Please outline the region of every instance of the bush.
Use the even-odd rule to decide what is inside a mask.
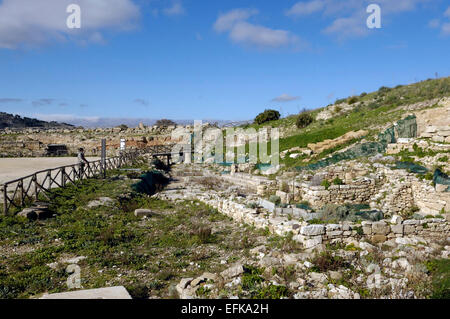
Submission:
[[[333,180],[333,184],[336,185],[342,185],[344,184],[343,180],[342,180],[338,177],[337,177]]]
[[[281,203],[281,199],[280,197],[275,195],[271,195],[269,198],[269,201],[277,205],[279,205]]]
[[[310,113],[308,112],[303,112],[297,116],[296,125],[298,128],[304,128],[310,125],[314,120]]]
[[[392,90],[390,89],[392,88],[390,88],[383,86],[377,91],[380,93],[386,93]]]
[[[280,119],[280,114],[278,111],[269,109],[266,109],[265,111],[257,115],[254,121],[255,123],[259,125],[267,122],[274,121]]]
[[[358,102],[358,98],[355,96],[351,97],[347,100],[347,102],[350,106],[351,105],[357,102]]]
[[[326,191],[330,186],[330,182],[328,180],[324,179],[321,183],[321,186],[325,187]]]

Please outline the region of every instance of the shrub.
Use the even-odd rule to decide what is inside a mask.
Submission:
[[[271,195],[269,198],[269,201],[277,205],[279,205],[281,203],[281,199],[280,197],[275,195]]]
[[[355,96],[351,97],[347,100],[347,102],[350,106],[351,105],[357,102],[358,102],[358,98]]]
[[[260,125],[261,124],[268,122],[273,121],[280,119],[280,114],[278,111],[270,109],[266,109],[265,111],[257,115],[254,121],[255,123]]]
[[[316,256],[311,262],[315,265],[312,267],[312,271],[319,272],[325,272],[330,270],[334,271],[339,269],[342,268],[349,268],[349,263],[345,262],[343,258],[339,256],[335,256],[329,251],[325,251]]]
[[[310,125],[314,120],[310,113],[308,112],[303,112],[297,116],[296,125],[298,128],[304,128]]]
[[[337,177],[332,181],[334,185],[342,185],[344,184],[343,180],[342,180],[338,177]]]
[[[360,96],[361,98],[367,95],[367,93],[365,92],[361,93]]]
[[[380,93],[386,93],[392,90],[390,89],[392,88],[390,88],[383,86],[377,91]]]
[[[324,186],[326,190],[330,187],[330,182],[328,180],[324,179],[321,183],[321,186]]]
[[[442,157],[441,157],[437,160],[440,162],[448,162],[449,160],[448,156],[444,156]]]

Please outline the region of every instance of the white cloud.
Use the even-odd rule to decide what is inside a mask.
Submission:
[[[231,40],[235,43],[263,48],[276,48],[293,45],[297,45],[301,43],[300,39],[289,31],[273,29],[263,26],[250,23],[246,21],[259,12],[254,9],[236,9],[219,16],[214,25],[214,29],[219,33],[228,32]]]
[[[443,35],[450,35],[450,23],[444,23],[442,26],[441,31]]]
[[[172,16],[183,15],[185,12],[185,10],[181,2],[182,1],[175,1],[172,6],[167,8],[163,10],[164,14],[168,16]]]
[[[227,13],[220,15],[216,21],[214,25],[214,29],[218,32],[223,32],[228,31],[234,27],[237,22],[244,21],[250,18],[250,17],[259,13],[257,9],[235,9]]]
[[[289,102],[297,100],[301,99],[300,98],[299,96],[292,96],[288,94],[283,94],[271,100],[274,102]]]
[[[139,8],[130,0],[15,0],[4,0],[0,4],[0,48],[14,49],[23,46],[38,46],[53,40],[63,41],[73,37],[81,41],[92,42],[103,42],[103,38],[100,32],[105,29],[128,30],[134,27],[140,14]],[[81,29],[69,29],[66,24],[67,19],[69,15],[66,11],[67,6],[73,3],[78,4],[81,9]]]
[[[325,4],[325,0],[313,0],[309,2],[299,2],[293,5],[290,9],[286,11],[286,15],[289,16],[299,16],[308,15],[320,11],[324,8]]]
[[[44,121],[68,122],[77,121],[86,121],[91,123],[95,123],[99,121],[101,119],[98,117],[85,117],[72,114],[33,114],[33,117]]]
[[[348,38],[361,37],[365,36],[370,32],[366,25],[366,17],[362,14],[355,14],[349,17],[343,18],[339,18],[333,21],[333,23],[323,30],[323,33],[335,36],[339,41],[344,40]]]
[[[440,25],[440,20],[438,19],[433,19],[429,21],[428,26],[431,28],[438,28]]]
[[[375,1],[371,0],[312,0],[308,1],[302,1],[297,3],[285,12],[290,16],[303,16],[321,12],[324,18],[333,18],[333,21],[322,32],[334,36],[339,40],[356,37],[362,37],[369,34],[369,30],[366,25],[366,20],[368,16],[366,12],[367,6],[372,3],[377,3],[381,8],[383,17],[404,12],[412,11],[416,9],[421,5],[432,1],[430,0],[379,0]]]
[[[450,17],[450,8],[449,6],[445,12],[444,11],[444,16],[449,17]]]

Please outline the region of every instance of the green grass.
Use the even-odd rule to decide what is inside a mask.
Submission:
[[[432,280],[432,292],[429,298],[436,299],[450,299],[450,259],[435,259],[425,263],[428,270],[431,274],[433,279]]]
[[[8,216],[0,216],[0,244],[2,248],[0,259],[0,298],[26,298],[46,292],[63,292],[68,290],[66,281],[69,274],[65,272],[66,264],[52,270],[47,264],[53,263],[64,257],[87,256],[79,263],[83,288],[88,289],[116,285],[123,285],[130,287],[132,294],[138,298],[143,298],[149,294],[167,298],[169,285],[179,282],[182,277],[196,276],[203,271],[220,272],[227,266],[220,264],[220,259],[230,255],[240,256],[244,247],[253,249],[253,241],[241,242],[244,235],[254,239],[257,235],[256,230],[239,228],[226,216],[214,209],[198,201],[182,201],[175,204],[131,192],[130,187],[131,181],[123,181],[112,176],[106,180],[91,179],[66,188],[53,190],[53,198],[50,208],[57,216],[50,219],[38,221],[29,221],[23,218]],[[92,208],[86,208],[87,202],[105,195],[115,200],[115,205]],[[145,221],[135,217],[133,213],[136,208],[148,208],[155,212],[155,216]],[[218,229],[214,234],[207,233],[206,237],[196,231],[201,227],[200,221]],[[225,230],[223,225],[228,225]]]

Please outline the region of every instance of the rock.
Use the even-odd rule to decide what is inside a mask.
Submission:
[[[281,263],[280,259],[268,256],[265,256],[258,262],[259,266],[267,268],[268,267],[272,267],[280,264]]]
[[[314,248],[322,244],[322,236],[317,236],[310,239],[307,239],[304,243],[304,248],[307,249]]]
[[[30,220],[36,220],[38,217],[34,209],[30,208],[26,208],[17,214],[17,216],[24,217]]]
[[[328,272],[330,277],[330,278],[334,280],[338,280],[342,279],[342,273],[337,271],[330,271]]]
[[[315,272],[311,272],[309,275],[309,279],[312,281],[320,283],[324,283],[327,282],[328,278],[327,275],[320,273]]]
[[[101,206],[111,206],[114,204],[114,200],[108,197],[100,197],[100,198],[96,200],[90,201],[87,205],[88,208],[93,208]]]
[[[384,235],[373,235],[371,238],[372,242],[377,243],[382,243],[386,241],[387,239],[388,238]]]
[[[406,258],[399,258],[392,263],[392,267],[397,269],[399,268],[404,270],[408,270],[411,269],[411,266]]]
[[[364,250],[366,250],[370,252],[372,252],[376,250],[376,247],[366,242],[360,242],[359,245],[360,248]]]
[[[183,294],[184,290],[189,286],[193,279],[194,278],[185,278],[181,279],[180,283],[176,286],[176,290],[180,296],[180,299]]]
[[[77,264],[81,261],[87,258],[86,256],[79,256],[77,257],[65,259],[63,259],[59,262],[63,263],[72,264]]]
[[[342,285],[341,285],[337,287],[329,283],[328,287],[329,291],[328,292],[328,297],[331,299],[360,299],[360,295],[359,294],[352,291],[346,287]]]
[[[390,222],[391,222],[391,224],[397,225],[402,223],[403,219],[401,216],[397,215],[393,215]]]
[[[218,276],[215,274],[209,272],[205,272],[200,276],[206,279],[207,281],[210,280],[214,282],[216,282],[218,280]]]
[[[230,279],[238,276],[244,273],[244,270],[242,264],[237,264],[221,272],[221,276],[225,279]]]
[[[202,277],[204,276],[200,276],[191,281],[190,285],[191,287],[195,287],[204,282],[206,282],[206,278]]]
[[[303,263],[304,267],[308,268],[308,269],[314,266],[311,262],[307,261],[306,261]]]
[[[325,234],[325,226],[323,225],[309,225],[307,226],[303,226],[300,231],[300,234],[308,236],[313,236]]]
[[[391,229],[394,234],[403,234],[403,226],[402,224],[396,224],[398,225],[393,225],[392,224]]]
[[[150,217],[154,214],[151,210],[147,209],[137,209],[134,211],[134,215],[137,217]]]
[[[383,221],[378,221],[380,222],[376,222],[372,223],[372,233],[376,235],[386,235],[388,234],[390,230],[390,226],[388,225]]]

